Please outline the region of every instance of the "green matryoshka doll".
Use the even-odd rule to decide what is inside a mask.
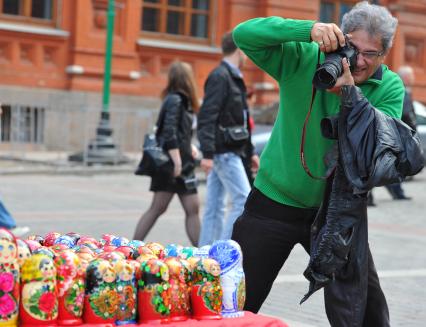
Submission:
[[[168,267],[163,260],[157,259],[149,259],[142,262],[140,267],[141,277],[138,282],[138,303],[139,323],[167,323],[169,320],[170,311],[169,276],[169,271]]]
[[[222,297],[222,288],[220,282],[220,275],[221,271],[219,263],[215,260],[210,258],[207,258],[194,261],[192,276],[191,299],[193,318],[198,320],[213,319],[211,320],[221,319]]]

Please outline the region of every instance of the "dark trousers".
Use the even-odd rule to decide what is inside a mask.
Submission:
[[[268,198],[256,189],[253,189],[247,200],[243,214],[238,218],[234,225],[232,239],[240,244],[243,254],[243,264],[246,281],[246,298],[245,309],[255,313],[259,310],[269,293],[274,281],[296,243],[300,243],[309,254],[310,250],[310,228],[318,209],[304,209],[283,205]],[[368,277],[367,298],[364,310],[363,326],[389,326],[389,315],[386,300],[380,286],[377,274],[370,252],[368,248]],[[324,293],[326,312],[331,325],[341,327],[348,325],[343,321],[347,321],[345,317],[340,317],[346,314],[344,306],[334,296],[338,282],[332,287],[326,287]]]

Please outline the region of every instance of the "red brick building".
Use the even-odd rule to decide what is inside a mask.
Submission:
[[[107,0],[0,0],[0,100],[3,104],[2,132],[3,148],[10,142],[29,143],[41,148],[54,149],[70,149],[81,146],[82,139],[87,139],[93,134],[101,104],[105,47]],[[111,107],[113,123],[120,132],[120,143],[129,150],[139,146],[141,135],[152,122],[159,102],[158,97],[165,83],[168,66],[176,58],[192,64],[201,90],[207,75],[220,59],[220,36],[240,22],[253,17],[274,15],[299,19],[318,19],[338,22],[341,17],[356,1],[341,0],[116,0],[116,8],[111,87],[112,94]],[[426,31],[426,0],[383,0],[374,2],[387,6],[398,19],[400,23],[393,50],[387,59],[387,64],[395,69],[404,64],[413,65],[416,75],[414,97],[426,103],[426,53],[425,49]],[[245,70],[247,84],[256,89],[258,104],[268,104],[277,98],[275,82],[250,63]],[[114,113],[121,119],[114,119]]]

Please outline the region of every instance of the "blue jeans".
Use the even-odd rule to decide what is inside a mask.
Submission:
[[[16,223],[8,211],[0,200],[0,227],[1,227],[9,229],[16,227]]]
[[[212,169],[207,178],[207,190],[205,208],[200,235],[199,246],[210,244],[214,241],[220,239],[230,239],[232,234],[233,225],[235,221],[243,211],[244,205],[247,197],[250,191],[250,187],[241,158],[232,152],[214,155],[214,164]],[[225,197],[226,192],[230,198],[231,207],[225,222],[225,208],[226,206]]]

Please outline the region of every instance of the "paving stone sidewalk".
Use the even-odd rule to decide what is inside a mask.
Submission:
[[[147,209],[151,199],[148,178],[134,176],[131,169],[117,173],[99,168],[92,174],[75,171],[67,174],[43,172],[31,172],[34,166],[25,167],[26,163],[7,162],[0,160],[0,196],[20,224],[30,226],[33,233],[44,234],[49,231],[55,230],[61,232],[73,231],[98,237],[103,233],[113,233],[131,238],[136,224],[142,212]],[[381,277],[381,283],[389,304],[391,319],[391,326],[425,326],[426,314],[426,171],[404,184],[407,195],[414,197],[409,201],[394,201],[384,188],[375,189],[374,194],[377,207],[369,208],[369,240],[376,266]],[[298,304],[308,287],[308,283],[301,277],[309,258],[298,245],[294,250],[278,278],[267,300],[262,308],[261,313],[280,317],[294,327],[321,326],[329,326],[323,308],[322,292],[318,292],[302,306]],[[177,243],[189,245],[184,226],[183,212],[178,201],[174,199],[164,216],[160,217],[147,239],[167,243]],[[6,169],[23,169],[21,174],[2,174]],[[205,187],[202,183],[199,190],[203,208]]]

